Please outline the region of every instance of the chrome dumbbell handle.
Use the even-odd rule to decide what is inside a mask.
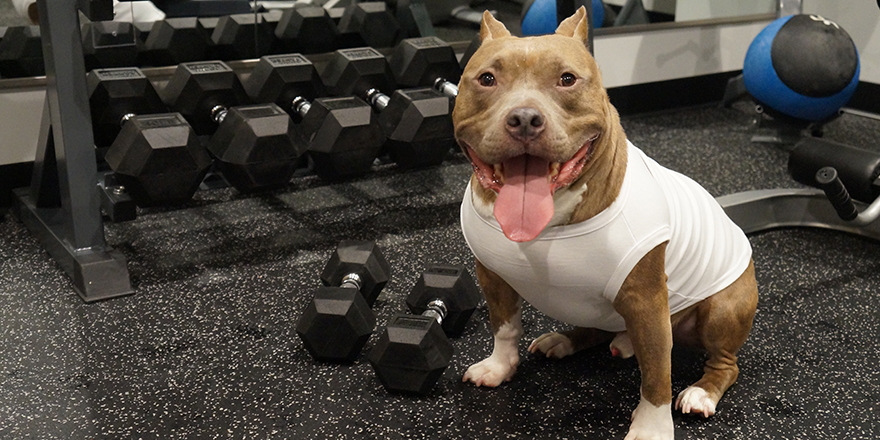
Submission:
[[[421,315],[430,317],[435,318],[438,324],[442,324],[448,313],[447,307],[443,301],[439,299],[434,299],[428,303],[427,308]]]
[[[343,277],[341,282],[340,287],[347,288],[352,288],[358,290],[360,290],[363,285],[362,279],[359,275],[352,273],[353,274],[348,274]]]

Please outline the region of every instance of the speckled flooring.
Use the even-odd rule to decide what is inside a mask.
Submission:
[[[557,362],[524,353],[530,339],[563,325],[526,308],[522,363],[514,380],[496,389],[479,389],[459,381],[466,367],[491,353],[486,306],[479,308],[463,337],[454,340],[455,357],[431,395],[423,398],[388,395],[378,382],[364,355],[352,364],[320,364],[309,358],[293,328],[318,283],[318,273],[339,239],[377,240],[395,272],[375,307],[380,326],[404,307],[403,299],[421,271],[432,261],[471,265],[471,257],[458,227],[458,206],[470,168],[459,155],[437,168],[402,173],[389,165],[362,179],[330,185],[311,177],[298,178],[284,191],[245,197],[229,189],[202,192],[184,209],[142,211],[135,222],[107,225],[107,240],[126,255],[136,295],[88,305],[82,303],[63,274],[23,226],[7,216],[0,230],[0,439],[181,439],[186,438],[277,439],[623,439],[638,397],[639,373],[635,362],[614,359],[603,347]],[[785,230],[752,235],[761,299],[752,335],[741,353],[741,376],[710,419],[675,415],[676,439],[874,439],[880,436],[880,244],[836,233],[810,230]],[[785,174],[786,153],[773,146],[748,142],[755,129],[741,109],[705,108],[623,119],[630,138],[661,163],[690,175],[716,195],[754,189],[797,186]],[[828,126],[827,137],[867,148],[878,148],[880,122],[848,115]],[[676,394],[701,375],[701,354],[676,349],[672,382]]]

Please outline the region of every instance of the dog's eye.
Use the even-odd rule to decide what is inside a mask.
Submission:
[[[486,73],[482,73],[479,77],[479,82],[481,86],[486,87],[491,87],[495,85],[495,77],[491,73],[485,72]]]
[[[574,85],[576,81],[576,77],[571,73],[567,72],[561,75],[560,80],[558,85],[564,87],[570,87]]]

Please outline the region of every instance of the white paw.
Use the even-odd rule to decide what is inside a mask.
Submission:
[[[634,350],[631,341],[626,332],[620,332],[615,337],[610,344],[609,348],[611,349],[612,356],[627,359],[634,355]]]
[[[542,334],[532,342],[528,349],[529,352],[534,354],[540,351],[545,354],[548,358],[561,359],[574,353],[574,348],[570,339],[562,334],[555,332]]]
[[[658,407],[653,405],[642,397],[638,406],[634,411],[632,417],[632,423],[625,440],[674,440],[674,428],[671,411],[670,404],[665,404]]]
[[[470,366],[463,377],[463,382],[469,381],[478,386],[496,387],[506,381],[510,381],[514,374],[518,365],[518,357],[515,359],[505,356],[498,356],[495,354],[476,364]]]
[[[686,389],[679,394],[676,401],[676,410],[681,409],[683,414],[696,413],[702,414],[704,418],[714,415],[715,411],[716,403],[705,390],[699,387],[691,386]]]

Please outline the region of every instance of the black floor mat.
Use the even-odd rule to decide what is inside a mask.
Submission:
[[[229,190],[201,191],[194,202],[182,208],[141,211],[137,221],[106,226],[108,241],[126,255],[136,295],[90,305],[82,304],[64,275],[22,225],[8,218],[0,227],[0,438],[141,438],[552,439],[624,438],[640,390],[637,363],[612,358],[606,348],[596,348],[558,362],[528,355],[524,350],[533,337],[564,326],[525,307],[521,365],[514,380],[496,389],[479,389],[460,381],[466,367],[491,353],[491,337],[485,305],[478,310],[464,335],[453,342],[457,354],[430,396],[422,398],[388,395],[380,385],[363,355],[354,364],[320,364],[309,358],[293,328],[316,286],[320,270],[339,239],[365,239],[379,242],[393,268],[393,278],[375,305],[380,327],[404,307],[403,299],[425,266],[434,262],[471,265],[472,258],[460,234],[458,207],[471,168],[460,155],[440,167],[403,173],[388,165],[363,179],[328,185],[312,177],[297,178],[286,190],[246,197]],[[741,375],[710,419],[675,415],[676,439],[873,439],[880,436],[880,327],[880,244],[836,233],[810,230],[782,230],[751,236],[761,297],[752,335],[740,354]],[[630,140],[663,164],[692,176],[716,196],[751,189],[798,186],[785,175],[786,152],[769,144],[751,144],[751,117],[736,109],[705,108],[623,119]],[[880,122],[847,115],[827,127],[827,137],[869,149],[880,137]],[[673,376],[675,394],[700,377],[702,354],[675,349]]]

